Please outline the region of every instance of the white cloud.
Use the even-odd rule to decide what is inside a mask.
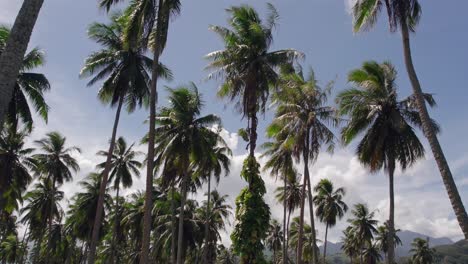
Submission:
[[[0,5],[0,23],[5,24],[13,24],[15,18],[20,8],[23,1],[13,0],[9,0],[7,1],[3,1]]]

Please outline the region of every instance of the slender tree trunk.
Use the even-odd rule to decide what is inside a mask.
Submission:
[[[305,205],[306,191],[307,181],[306,172],[308,169],[308,155],[303,154],[304,163],[304,167],[303,184],[301,192],[302,192],[302,196],[300,204],[300,211],[299,226],[298,239],[297,250],[296,255],[297,255],[296,259],[298,264],[302,264],[302,254],[303,242],[304,220],[304,213]]]
[[[423,128],[423,132],[429,143],[440,172],[441,176],[457,219],[466,239],[468,239],[468,217],[454,180],[451,171],[431,122],[424,99],[422,89],[415,70],[412,59],[408,26],[404,23],[401,24],[401,30],[403,42],[404,58],[406,67],[416,100],[418,110],[421,120]]]
[[[115,201],[116,199],[115,209],[115,213],[113,230],[111,248],[112,250],[109,263],[113,264],[116,260],[116,263],[120,263],[117,254],[118,251],[116,250],[118,242],[117,237],[119,227],[120,223],[120,213],[119,198],[120,184],[119,182],[115,185],[117,185],[116,196]]]
[[[25,247],[25,249],[21,255],[19,262],[21,264],[23,264],[25,254],[26,255],[28,251],[28,247],[27,245],[29,242],[29,240],[31,236],[31,229],[30,232],[28,235],[27,234],[27,230],[30,229],[30,225],[29,222],[27,226],[25,229],[24,235],[22,241],[22,243]],[[27,240],[26,237],[26,235],[27,236]]]
[[[313,198],[311,186],[311,180],[310,178],[308,166],[307,167],[306,172],[308,189],[309,203],[310,218],[311,224],[311,230],[313,246],[313,254],[312,259],[313,257],[313,262],[317,263],[319,262],[318,257],[318,253],[316,250],[316,233],[314,215],[313,202]]]
[[[182,186],[181,194],[182,194],[181,198],[181,202],[179,216],[178,237],[178,241],[177,260],[176,264],[183,264],[183,260],[184,250],[183,251],[184,234],[183,230],[184,224],[184,208],[186,200],[187,192],[187,186],[189,178],[188,171],[188,169],[184,170],[186,171],[183,179]]]
[[[171,240],[171,262],[172,264],[176,264],[176,259],[177,255],[176,248],[176,233],[177,235],[176,228],[176,214],[175,195],[175,189],[174,184],[175,186],[175,180],[173,180],[171,190],[172,188],[172,194],[171,209],[172,213],[171,222],[172,233]]]
[[[287,221],[287,201],[286,197],[287,185],[288,180],[286,175],[284,175],[284,187],[283,191],[284,191],[283,197],[284,195],[283,208],[283,264],[287,264],[287,250],[286,235],[287,225],[286,227]]]
[[[116,112],[111,138],[105,165],[104,170],[102,173],[102,177],[99,192],[98,203],[96,209],[96,215],[94,221],[91,239],[89,247],[89,253],[87,257],[88,261],[86,262],[89,264],[94,264],[96,251],[104,208],[104,198],[106,191],[108,180],[108,176],[111,169],[111,164],[113,152],[115,147],[115,143],[120,116],[124,98],[122,95],[119,100]]]
[[[395,260],[395,256],[394,235],[395,231],[394,224],[394,210],[395,212],[394,205],[394,178],[395,164],[395,160],[393,159],[389,161],[388,171],[389,181],[389,189],[390,203],[389,207],[388,234],[387,241],[388,245],[387,258],[387,263],[390,264],[394,264]]]
[[[255,153],[257,137],[257,130],[258,120],[256,114],[256,99],[254,109],[250,110],[250,122],[249,141],[249,154],[251,157],[255,157]]]
[[[327,244],[328,228],[329,226],[327,222],[326,225],[325,235],[324,246],[323,259],[323,263],[326,264],[326,256]]]
[[[157,88],[159,64],[159,60],[162,50],[160,43],[162,34],[162,30],[160,26],[156,26],[156,37],[157,41],[155,41],[154,48],[152,71],[152,75],[150,97],[150,109],[148,141],[147,169],[146,188],[144,214],[143,234],[140,264],[145,264],[149,263],[149,252],[150,244],[151,224],[152,220],[151,213],[153,202],[152,192],[153,186],[154,153],[155,137],[155,124],[157,97]],[[161,23],[164,17],[165,9],[164,0],[159,0],[158,7],[157,24]]]
[[[22,62],[28,46],[32,32],[38,17],[41,8],[43,4],[44,0],[24,0],[21,8],[16,18],[4,50],[0,56],[0,132],[3,128],[3,123],[8,110],[8,107],[12,97],[17,77],[21,68]]]
[[[273,264],[277,264],[276,259],[276,247],[273,247]]]
[[[289,248],[289,244],[290,232],[290,228],[289,230],[290,224],[290,219],[292,211],[293,210],[289,210],[288,214],[287,225],[287,231],[286,248],[286,252],[288,252]],[[285,263],[288,263],[288,259],[286,259],[287,262]]]
[[[48,229],[48,240],[47,245],[48,248],[46,256],[51,257],[50,254],[52,238],[52,233],[53,215],[53,203],[55,203],[54,199],[56,187],[55,188],[56,180],[56,176],[54,176],[52,182],[52,195],[51,202],[49,210]]]
[[[210,243],[209,238],[209,222],[210,216],[209,218],[210,213],[211,191],[211,172],[210,175],[208,177],[208,185],[207,204],[206,212],[205,227],[205,240],[204,261],[205,264],[210,264],[208,258],[210,254],[210,248],[211,250],[209,243]],[[211,262],[211,257],[210,260]]]

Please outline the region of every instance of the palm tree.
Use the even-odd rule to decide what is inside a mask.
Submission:
[[[135,192],[131,194],[128,202],[124,204],[124,209],[122,223],[128,234],[128,238],[130,242],[129,245],[131,248],[129,256],[137,261],[128,262],[130,263],[138,263],[141,258],[141,248],[143,232],[144,205],[145,199],[145,194],[140,191]]]
[[[271,84],[277,82],[278,78],[276,71],[281,65],[292,63],[295,59],[304,57],[302,53],[292,49],[269,51],[273,40],[273,32],[278,16],[277,12],[273,5],[268,4],[269,13],[264,23],[252,7],[244,5],[227,9],[231,16],[229,23],[232,29],[219,26],[213,26],[209,28],[221,37],[225,46],[224,50],[215,51],[205,56],[211,61],[207,69],[214,70],[208,78],[223,78],[224,82],[218,92],[219,96],[236,102],[236,106],[243,117],[247,117],[248,123],[247,131],[249,138],[249,156],[254,157],[257,138],[257,111],[264,112],[271,88]]]
[[[6,117],[6,121],[13,125],[16,129],[19,119],[25,124],[28,130],[32,130],[33,120],[31,111],[28,102],[28,98],[31,103],[39,115],[47,122],[48,118],[48,113],[49,107],[46,103],[44,97],[44,93],[50,89],[50,85],[47,79],[43,74],[31,72],[28,71],[41,66],[44,64],[44,52],[38,48],[34,48],[24,56],[22,63],[13,91],[11,100],[10,100]],[[0,56],[10,35],[10,29],[4,26],[0,26]]]
[[[468,239],[468,216],[460,196],[449,166],[437,137],[438,127],[432,121],[429,115],[425,102],[427,101],[426,96],[423,92],[413,63],[410,44],[410,32],[414,32],[421,16],[421,7],[418,0],[360,0],[355,3],[353,10],[354,22],[354,31],[359,31],[372,28],[376,24],[378,16],[384,4],[386,8],[391,33],[400,29],[402,37],[405,65],[413,90],[415,107],[419,113],[422,129],[425,136],[428,140],[450,200],[457,219],[466,239]]]
[[[416,238],[412,243],[412,249],[409,251],[413,254],[411,257],[411,263],[416,264],[430,264],[434,263],[435,259],[435,249],[429,247],[429,241],[428,237],[426,240],[420,238]]]
[[[118,240],[116,240],[117,230],[120,225],[120,199],[119,195],[121,186],[124,188],[130,188],[133,184],[133,177],[140,177],[140,172],[139,170],[143,165],[134,158],[142,153],[133,150],[134,143],[127,147],[127,143],[123,137],[118,137],[111,159],[111,169],[109,177],[109,182],[113,182],[113,188],[116,192],[115,203],[114,228],[113,232],[112,245],[111,264],[115,256],[119,262],[116,249],[118,246]],[[105,169],[106,161],[97,165],[97,169]],[[108,153],[105,151],[99,151],[97,154],[101,156],[107,157]]]
[[[217,142],[214,141],[212,146],[209,150],[211,149],[210,153],[207,153],[206,158],[202,160],[195,172],[195,178],[202,177],[207,178],[208,185],[207,196],[206,217],[210,217],[211,205],[211,179],[213,175],[217,183],[219,183],[221,174],[224,170],[225,177],[229,175],[230,169],[229,171],[230,161],[229,156],[233,155],[231,151],[227,146],[216,147]],[[205,221],[205,241],[209,241],[209,223],[208,218]],[[204,261],[205,263],[213,263],[215,259],[209,257],[209,253],[207,249],[204,253]],[[212,249],[209,250],[213,253]],[[209,259],[213,261],[209,262]]]
[[[98,93],[98,97],[103,103],[108,104],[112,107],[117,107],[107,158],[104,166],[100,198],[98,205],[94,227],[95,232],[92,239],[90,250],[89,263],[94,263],[95,250],[97,243],[97,237],[102,216],[104,191],[107,185],[109,173],[112,168],[112,154],[114,150],[117,131],[122,107],[125,104],[127,112],[130,113],[147,102],[149,94],[151,79],[148,73],[152,68],[153,61],[145,55],[147,50],[144,42],[138,42],[142,44],[134,46],[128,46],[124,38],[126,28],[130,18],[126,15],[117,12],[112,15],[110,24],[96,23],[91,24],[88,31],[89,38],[104,46],[102,50],[93,53],[86,59],[85,64],[80,73],[81,77],[92,77],[87,86],[91,86],[98,82],[103,80],[103,84]],[[171,79],[172,74],[165,66],[159,65],[159,76],[164,78]]]
[[[0,131],[3,130],[3,126],[10,102],[11,102],[15,88],[15,85],[23,63],[24,56],[26,52],[32,32],[44,0],[25,0],[16,18],[9,37],[5,45],[5,47],[0,57]]]
[[[346,255],[350,258],[350,264],[352,264],[355,257],[359,254],[360,250],[358,246],[358,241],[356,240],[356,236],[351,225],[343,231],[343,237],[341,238],[342,244],[341,248]]]
[[[0,217],[5,214],[10,214],[19,208],[18,203],[22,203],[22,195],[32,180],[31,170],[35,169],[35,161],[32,157],[33,148],[29,148],[25,147],[25,142],[29,134],[28,130],[17,131],[13,125],[6,124],[0,136],[0,169],[2,177],[0,177]]]
[[[269,160],[265,163],[264,170],[270,170],[272,175],[277,177],[279,176],[283,178],[284,185],[281,191],[286,191],[288,188],[288,178],[294,178],[296,174],[294,167],[294,162],[292,156],[293,152],[290,140],[288,142],[286,135],[275,135],[275,141],[271,142],[267,142],[262,145],[262,147],[265,151],[262,155],[262,157],[269,156]],[[283,257],[283,264],[286,264],[288,258],[287,249],[286,237],[287,223],[288,199],[276,199],[283,202],[283,239],[282,237],[283,251],[282,255]],[[277,194],[281,196],[283,194],[279,193]],[[290,212],[291,210],[294,208],[290,208]]]
[[[326,105],[328,96],[330,92],[332,83],[328,84],[325,89],[321,88],[316,80],[314,72],[310,70],[309,75],[305,78],[300,68],[297,73],[292,69],[289,71],[283,71],[281,79],[282,90],[275,95],[275,100],[278,106],[273,123],[269,128],[269,133],[289,135],[293,141],[294,156],[298,161],[302,158],[304,165],[304,172],[303,193],[306,193],[306,186],[308,193],[312,235],[314,237],[315,226],[313,212],[313,198],[311,188],[311,182],[309,172],[309,163],[313,163],[317,158],[322,147],[324,144],[329,152],[333,151],[335,136],[328,126],[334,126],[338,124],[338,120],[335,116],[335,110],[331,107]],[[305,195],[301,203],[300,219],[301,227],[304,223]],[[298,259],[299,264],[302,260],[302,236],[299,236]],[[318,263],[318,257],[314,257],[314,261]],[[298,230],[302,233],[302,227]]]
[[[205,229],[208,225],[208,232],[205,231],[204,250],[204,263],[210,264],[214,264],[216,259],[216,250],[217,242],[221,240],[220,231],[225,229],[226,225],[231,214],[232,207],[227,204],[227,195],[220,195],[217,190],[211,192],[211,198],[210,203],[208,200],[204,201],[202,206],[199,211],[200,218],[205,222]],[[209,207],[209,210],[204,210]]]
[[[414,103],[415,96],[411,96],[403,100],[398,100],[396,85],[396,70],[388,61],[380,64],[374,61],[363,63],[362,68],[352,71],[347,78],[356,87],[341,92],[337,97],[341,115],[349,115],[350,119],[348,123],[341,131],[343,141],[346,145],[363,133],[364,135],[358,145],[356,152],[361,163],[369,168],[371,172],[379,172],[382,168],[388,173],[389,181],[390,208],[389,213],[389,240],[388,263],[394,263],[394,245],[393,240],[394,232],[394,173],[398,162],[403,171],[424,156],[424,149],[411,125],[420,127],[422,123]],[[435,104],[431,95],[425,94],[427,102],[431,105]],[[435,121],[431,120],[436,128]]]
[[[290,231],[289,233],[290,225],[290,217],[294,210],[300,207],[303,195],[302,189],[302,185],[300,183],[300,178],[296,173],[290,177],[287,177],[287,183],[286,188],[282,187],[278,187],[275,191],[276,195],[275,196],[277,201],[282,202],[282,203],[286,202],[287,211],[288,211],[286,227],[285,232],[287,234],[287,238],[285,241],[287,251],[289,247],[289,243]],[[286,254],[282,253],[287,257],[283,257],[283,261],[288,261],[287,252]]]
[[[366,264],[377,264],[381,262],[382,257],[380,254],[380,250],[375,243],[370,243],[372,244],[367,245],[362,254]]]
[[[229,248],[226,248],[222,245],[220,245],[219,253],[217,259],[216,264],[234,264],[238,263],[236,256],[230,251],[233,251]]]
[[[169,107],[163,108],[156,120],[159,126],[156,128],[157,136],[156,141],[158,144],[156,151],[163,161],[176,156],[179,160],[179,172],[182,176],[181,191],[181,200],[180,207],[184,208],[186,199],[191,170],[190,165],[199,163],[211,150],[212,142],[216,142],[222,146],[226,147],[226,144],[219,134],[209,128],[211,125],[220,125],[220,121],[219,117],[212,115],[201,116],[201,110],[203,106],[203,102],[197,88],[193,82],[187,87],[180,87],[176,89],[169,89]],[[179,212],[178,249],[182,248],[183,238],[183,229],[184,211]],[[182,264],[182,251],[178,250],[177,255],[177,263]]]
[[[312,232],[311,226],[307,224],[304,224],[303,229],[302,236],[303,236],[302,240],[303,242],[302,246],[303,246],[302,250],[303,260],[305,262],[311,263],[314,259],[316,252],[319,252],[319,249],[316,243],[321,241],[318,239],[314,240],[313,237],[318,231]],[[297,250],[299,246],[300,224],[300,217],[295,217],[291,224],[290,239],[289,244]]]
[[[26,245],[19,240],[17,236],[13,235],[10,235],[4,240],[0,243],[0,260],[4,263],[15,263],[20,260],[21,256],[23,255],[26,250]]]
[[[21,215],[23,215],[21,222],[30,226],[30,234],[36,241],[34,252],[35,258],[39,257],[39,253],[44,236],[46,230],[52,230],[52,224],[54,220],[62,219],[63,211],[59,202],[63,200],[65,194],[61,191],[58,191],[53,184],[51,179],[43,178],[39,183],[35,184],[33,189],[29,192],[24,197],[28,202],[26,206],[21,209]],[[52,237],[49,236],[48,247],[50,247],[52,242]]]
[[[347,211],[348,207],[344,201],[343,203],[343,197],[345,194],[344,188],[339,188],[335,190],[333,184],[329,179],[323,179],[314,187],[314,191],[318,194],[314,198],[314,202],[316,206],[316,215],[320,221],[326,224],[323,258],[323,263],[325,263],[326,258],[327,238],[328,232],[328,228],[336,225],[337,219],[341,219]]]
[[[377,228],[377,232],[375,240],[376,241],[376,245],[382,253],[383,252],[387,257],[388,247],[388,238],[389,234],[388,222],[385,222],[384,225],[380,226]],[[401,230],[400,229],[396,229],[394,235],[394,245],[395,249],[398,245],[402,245],[402,240],[398,237],[397,233]]]
[[[374,235],[377,231],[376,226],[378,221],[374,219],[374,212],[369,212],[367,206],[363,204],[355,204],[352,213],[354,218],[347,220],[351,224],[349,232],[352,234],[353,240],[356,244],[360,251],[361,261],[362,264],[363,256],[363,251],[365,247],[371,245]]]
[[[268,235],[266,239],[266,243],[269,249],[273,251],[273,263],[277,263],[276,259],[278,250],[280,249],[283,243],[282,241],[283,237],[283,232],[281,228],[281,226],[277,220],[273,219],[270,223],[270,225]]]

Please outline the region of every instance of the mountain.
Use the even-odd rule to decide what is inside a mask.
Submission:
[[[397,233],[402,241],[402,245],[397,247],[396,252],[396,257],[402,257],[410,255],[411,244],[415,238],[429,238],[431,248],[442,245],[448,245],[454,242],[448,238],[435,238],[422,234],[408,230],[404,230]],[[327,255],[333,255],[342,253],[341,249],[342,243],[327,242]],[[323,244],[320,248],[321,253],[323,253]]]
[[[435,247],[436,251],[436,254],[441,263],[448,264],[464,264],[468,263],[468,241],[466,240],[462,240],[450,245],[445,245],[437,246]]]

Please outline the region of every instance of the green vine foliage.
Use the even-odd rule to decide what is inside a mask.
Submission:
[[[267,263],[263,254],[264,247],[263,242],[267,234],[270,218],[270,212],[269,207],[262,198],[266,191],[264,183],[260,175],[259,165],[254,157],[249,156],[244,162],[241,176],[250,184],[242,190],[236,200],[236,211],[235,215],[237,223],[231,236],[234,253],[240,257],[240,264],[263,264]]]

